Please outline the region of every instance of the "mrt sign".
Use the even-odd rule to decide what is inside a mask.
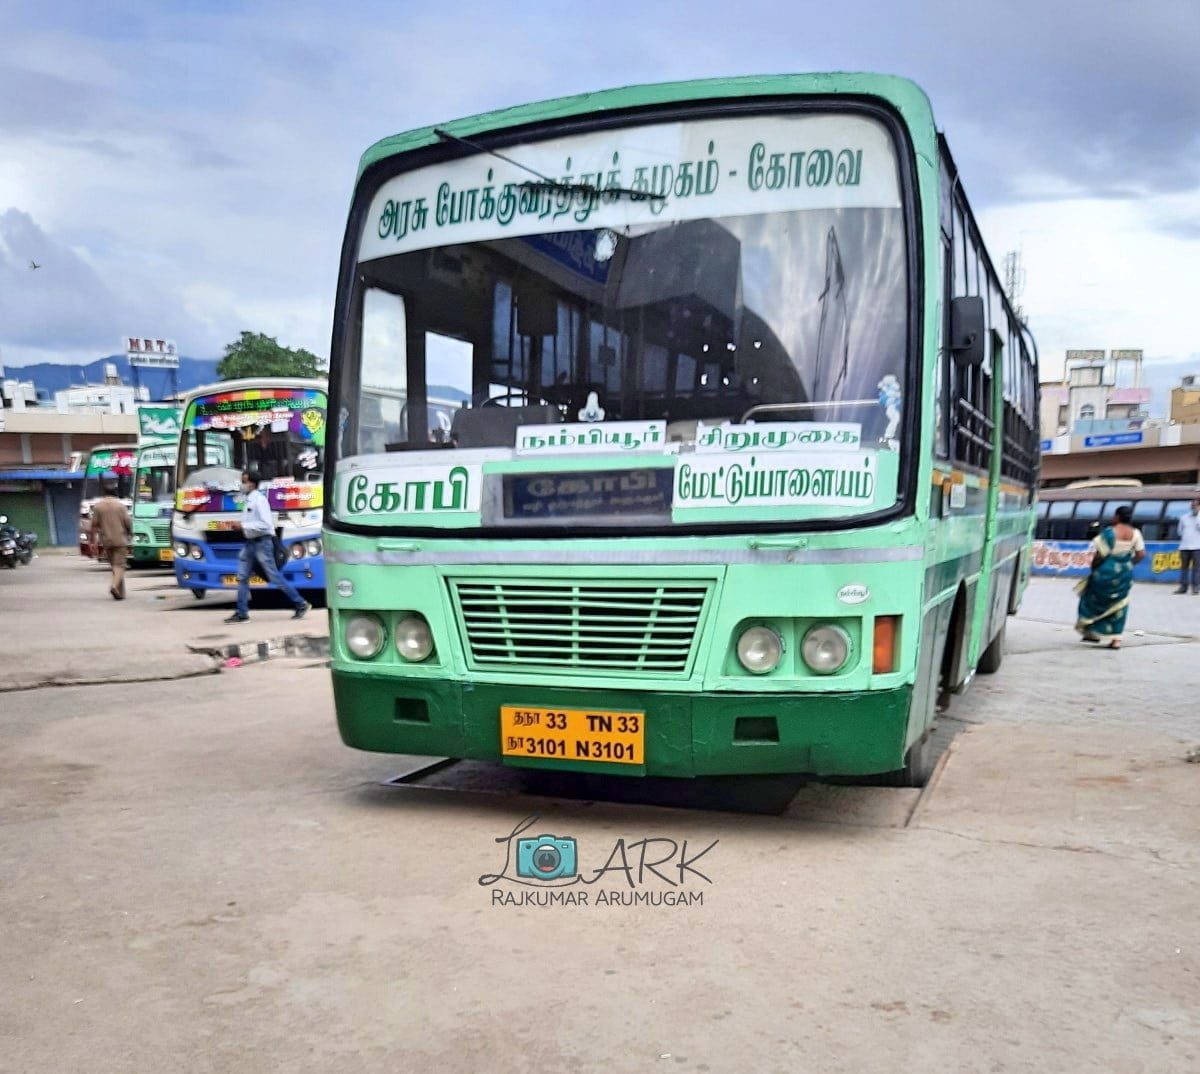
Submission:
[[[131,366],[167,368],[178,368],[179,359],[175,341],[148,337],[123,337],[124,349]]]

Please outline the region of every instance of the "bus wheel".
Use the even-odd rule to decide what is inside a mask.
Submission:
[[[978,672],[985,674],[993,674],[1000,669],[1003,658],[1007,624],[1005,620],[997,634],[981,656],[978,665]]]
[[[190,591],[195,599],[200,600],[205,597],[207,590],[205,589],[190,589]]]
[[[932,727],[918,741],[914,742],[905,755],[903,768],[874,777],[872,782],[879,786],[918,788],[925,786],[932,774],[936,759],[932,739]]]

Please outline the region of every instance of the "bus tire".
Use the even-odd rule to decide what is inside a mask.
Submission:
[[[1000,669],[1003,659],[1006,634],[1006,620],[981,656],[978,665],[978,671],[983,674],[994,674]]]
[[[205,597],[207,590],[202,588],[198,589],[193,587],[190,591],[193,596],[196,600],[200,600]]]
[[[932,740],[932,725],[921,738],[914,742],[905,754],[904,765],[901,769],[882,774],[874,781],[877,785],[893,787],[920,788],[925,786],[932,775],[936,760]]]

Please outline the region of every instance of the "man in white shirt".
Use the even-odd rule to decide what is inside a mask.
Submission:
[[[1180,518],[1179,525],[1181,564],[1180,586],[1175,592],[1179,594],[1188,592],[1189,570],[1192,595],[1200,593],[1200,495],[1192,500],[1190,511]]]
[[[281,591],[294,606],[294,619],[303,618],[310,606],[283,576],[276,565],[274,551],[275,519],[266,495],[260,490],[261,477],[257,470],[242,473],[241,487],[245,497],[241,523],[244,542],[239,559],[237,609],[225,622],[232,623],[249,621],[249,577],[255,571]]]

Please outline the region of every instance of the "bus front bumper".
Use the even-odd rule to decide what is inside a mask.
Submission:
[[[689,777],[734,774],[802,773],[816,775],[870,775],[902,768],[911,687],[835,694],[636,693],[618,690],[502,686],[432,680],[418,681],[352,673],[334,668],[333,683],[339,731],[346,746],[369,751],[497,761],[529,767],[619,775]],[[502,705],[642,713],[645,717],[644,764],[594,763],[552,759],[501,757],[500,709]]]

